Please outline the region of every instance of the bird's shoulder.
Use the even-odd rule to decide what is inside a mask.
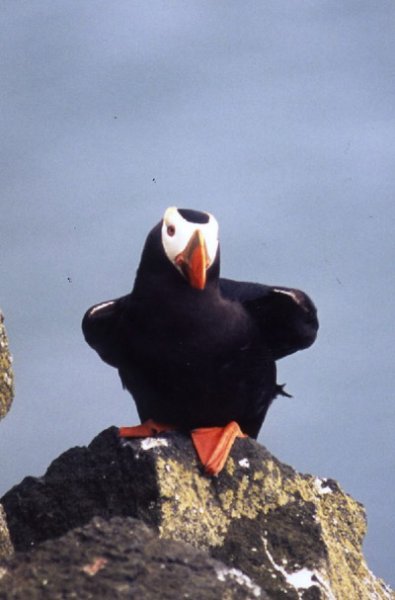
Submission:
[[[318,329],[318,321],[316,307],[308,295],[299,289],[280,286],[271,286],[257,283],[245,282],[240,282],[228,279],[220,279],[220,289],[223,297],[241,304],[258,325],[266,341],[272,349],[275,358],[281,358],[296,351],[309,347],[315,340]]]
[[[300,307],[301,310],[316,312],[314,304],[307,294],[299,289],[281,286],[273,286],[257,283],[236,281],[229,279],[221,278],[219,283],[221,295],[225,298],[240,303],[251,310],[254,308],[271,311],[294,307]]]
[[[82,330],[87,343],[98,352],[102,359],[113,366],[117,366],[121,346],[122,328],[122,321],[130,303],[130,295],[126,295],[121,297],[96,304],[90,307],[86,312],[82,321]]]

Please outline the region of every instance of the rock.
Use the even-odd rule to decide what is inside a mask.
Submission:
[[[5,416],[10,408],[13,398],[13,381],[12,358],[9,352],[8,340],[4,324],[4,318],[0,309],[0,420]],[[0,503],[0,558],[10,555],[13,551],[2,505]]]
[[[170,600],[186,598],[193,600],[243,599],[268,598],[247,576],[211,558],[207,554],[184,543],[160,539],[153,531],[141,522],[130,518],[114,517],[109,522],[97,517],[89,524],[68,533],[62,538],[45,542],[32,553],[25,552],[3,563],[0,569],[0,600],[27,599],[31,600],[77,598],[81,600],[94,598],[103,599],[133,598]]]
[[[0,420],[5,416],[10,408],[13,398],[13,381],[12,358],[9,351],[8,340],[6,330],[4,324],[4,318],[0,309]]]
[[[119,439],[115,428],[110,428],[96,437],[88,447],[71,449],[53,462],[44,477],[38,479],[29,477],[6,494],[2,500],[7,515],[11,538],[17,550],[25,550],[44,540],[59,536],[76,527],[84,525],[97,516],[107,519],[117,516],[137,518],[154,528],[162,538],[189,544],[223,562],[230,573],[232,568],[249,577],[251,585],[260,587],[270,598],[359,600],[394,598],[390,590],[370,572],[363,557],[361,546],[366,530],[366,521],[363,507],[340,489],[336,482],[297,473],[292,468],[281,463],[259,444],[249,439],[238,439],[224,470],[217,478],[207,477],[198,463],[189,437],[179,433],[166,434],[155,438],[126,441]]]
[[[7,524],[5,516],[4,509],[0,503],[0,559],[9,556],[13,553],[13,547],[11,542]]]

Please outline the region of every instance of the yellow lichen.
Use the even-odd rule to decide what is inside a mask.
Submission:
[[[13,398],[13,380],[12,359],[9,352],[7,334],[3,322],[3,316],[0,310],[0,419],[4,417],[10,408]]]
[[[173,539],[187,541],[199,547],[215,546],[220,544],[226,532],[227,525],[222,518],[223,512],[220,504],[214,502],[210,490],[210,479],[199,475],[195,470],[185,468],[178,462],[171,460],[165,460],[159,456],[157,463],[158,480],[160,487],[160,494],[162,501],[162,520],[160,526],[160,534]]]
[[[227,471],[230,476],[233,476],[235,471],[235,462],[232,457],[229,457],[228,459],[225,467]]]
[[[234,495],[233,490],[229,489],[219,495],[220,501],[221,499],[222,506],[225,512],[229,511],[234,501]]]
[[[10,537],[7,525],[5,513],[2,505],[0,503],[0,559],[8,556],[13,553],[13,548]]]
[[[329,585],[334,598],[353,600],[370,600],[373,596],[379,600],[393,598],[382,582],[374,577],[367,567],[360,547],[367,528],[363,507],[341,490],[327,488],[323,493],[318,486],[315,478],[287,470],[283,471],[276,461],[269,459],[262,463],[262,468],[255,468],[251,474],[234,475],[231,488],[219,490],[215,479],[199,474],[193,466],[184,467],[178,462],[158,457],[157,472],[162,502],[160,532],[162,536],[188,542],[200,548],[208,548],[222,545],[232,520],[243,518],[254,519],[261,513],[267,514],[278,508],[294,502],[298,497],[314,505],[316,522],[320,525],[322,538],[327,550],[327,558],[319,568],[320,577]],[[231,458],[226,468],[228,474],[236,473],[235,463]]]

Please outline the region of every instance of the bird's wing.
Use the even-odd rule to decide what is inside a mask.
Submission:
[[[100,357],[111,366],[118,367],[122,360],[124,345],[122,341],[122,333],[121,320],[127,306],[129,296],[125,296],[120,298],[100,303],[91,307],[85,314],[82,323],[82,328],[85,339],[90,346],[97,351]]]
[[[311,299],[301,290],[277,286],[268,286],[254,283],[238,282],[227,279],[220,279],[220,289],[223,296],[231,300],[240,302],[258,324],[265,339],[272,351],[275,360],[310,346],[315,340],[318,329],[317,311]]]

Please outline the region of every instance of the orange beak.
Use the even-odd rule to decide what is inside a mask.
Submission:
[[[176,264],[179,267],[191,286],[201,290],[205,288],[206,282],[206,272],[208,264],[207,252],[204,237],[200,230],[196,230],[192,236],[184,250],[176,257]]]

